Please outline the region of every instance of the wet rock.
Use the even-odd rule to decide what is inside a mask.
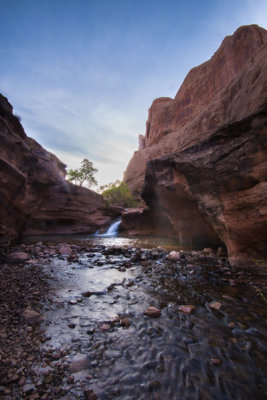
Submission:
[[[100,325],[100,330],[104,331],[108,331],[111,327],[111,325],[106,323],[104,324],[101,326]]]
[[[89,366],[89,361],[87,357],[88,356],[81,355],[79,356],[78,356],[71,362],[70,367],[70,372],[75,373],[81,371],[85,369]]]
[[[87,390],[84,390],[84,393],[86,400],[97,400],[97,397],[93,390],[89,389],[85,389]]]
[[[26,308],[24,312],[22,313],[22,317],[29,323],[35,324],[33,323],[41,323],[44,319],[44,317],[39,313],[29,308]]]
[[[82,293],[82,296],[87,297],[89,297],[95,293],[93,292],[88,290],[88,291]]]
[[[168,254],[167,258],[168,260],[175,261],[179,261],[181,259],[181,255],[179,251],[172,251]]]
[[[69,255],[72,253],[72,249],[71,246],[70,246],[66,244],[63,244],[59,246],[58,250],[59,254],[64,255]]]
[[[70,328],[73,329],[77,326],[75,325],[77,324],[72,323],[68,324],[69,329]]]
[[[221,360],[217,358],[211,358],[210,361],[211,364],[215,366],[217,366],[221,365]]]
[[[24,252],[11,252],[13,253],[9,253],[6,257],[6,261],[11,263],[22,262],[26,261],[29,257],[28,253]]]
[[[194,305],[182,305],[181,306],[180,305],[178,309],[180,313],[181,312],[182,312],[186,314],[190,314],[197,309],[196,308]]]
[[[67,382],[68,384],[72,384],[74,381],[74,376],[70,375],[72,376],[70,376],[67,378]]]
[[[122,327],[128,328],[131,324],[128,318],[126,317],[122,319],[121,320],[120,322]]]
[[[157,308],[153,306],[150,306],[146,309],[145,314],[146,315],[150,317],[155,318],[160,317],[161,313],[160,309]]]
[[[222,303],[215,301],[213,302],[208,304],[210,308],[217,309],[215,310],[220,310],[221,306],[222,308]]]

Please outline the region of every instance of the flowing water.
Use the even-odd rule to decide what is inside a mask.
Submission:
[[[79,259],[72,263],[65,257],[55,256],[47,268],[53,278],[53,295],[46,307],[45,333],[52,338],[45,346],[68,350],[67,362],[87,361],[85,366],[74,372],[76,383],[69,394],[71,399],[82,399],[80,392],[80,382],[86,382],[95,392],[100,400],[112,399],[131,400],[156,399],[185,400],[266,399],[266,364],[267,348],[266,303],[242,285],[230,286],[227,277],[230,273],[227,264],[218,269],[213,260],[195,261],[185,260],[180,263],[166,262],[163,250],[137,250],[117,247],[110,249],[92,240],[91,248],[79,253]],[[148,305],[158,307],[161,311],[160,318],[150,318],[144,314]],[[196,311],[189,315],[180,312],[178,307],[183,304],[192,304],[196,306]],[[209,305],[213,300],[222,303],[219,310],[212,309]],[[122,324],[125,317],[128,322]]]

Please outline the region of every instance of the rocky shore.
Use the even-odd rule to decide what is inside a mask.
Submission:
[[[248,393],[242,391],[238,384],[230,383],[232,394],[209,377],[206,398],[245,399],[257,394],[257,399],[264,399],[264,373],[259,372],[263,366],[266,349],[266,326],[258,327],[266,309],[267,287],[259,259],[257,268],[239,270],[229,266],[226,255],[221,247],[217,252],[210,249],[190,252],[176,251],[168,252],[161,248],[143,249],[116,246],[108,247],[102,245],[91,247],[87,245],[46,243],[30,244],[1,249],[0,286],[0,399],[11,400],[27,399],[31,400],[74,399],[161,399],[168,394],[171,399],[176,399],[175,393],[185,394],[183,398],[197,398],[197,393],[204,394],[201,382],[207,374],[218,376],[218,369],[223,370],[222,379],[228,380],[226,370],[235,359],[235,363],[244,362],[239,371],[234,370],[243,382],[248,366],[256,375],[252,376]],[[164,339],[167,329],[170,346],[174,335],[182,347],[190,347],[193,343],[202,343],[206,319],[213,317],[211,327],[213,345],[207,346],[207,370],[200,372],[199,388],[196,393],[180,375],[179,385],[168,378],[170,387],[166,387],[164,371],[178,362],[167,355],[168,342]],[[138,356],[138,346],[142,347],[143,335],[158,341],[155,347],[151,344],[150,350],[153,354],[150,368]],[[103,289],[96,290],[84,281],[85,277],[99,272],[104,283]],[[144,383],[133,377],[132,367],[150,372]],[[129,335],[141,336],[136,346],[136,359],[129,355],[135,339]],[[120,371],[119,363],[127,364],[131,377],[125,378],[125,372]],[[181,372],[184,361],[192,359],[192,354],[185,352],[179,368]],[[227,337],[220,338],[215,330],[217,325]],[[225,397],[213,397],[215,392],[220,394],[225,390]],[[82,283],[73,283],[80,273]],[[159,365],[165,356],[165,368]],[[194,367],[189,372],[192,381]],[[244,320],[239,321],[240,314],[244,315]],[[173,327],[174,319],[179,324]]]

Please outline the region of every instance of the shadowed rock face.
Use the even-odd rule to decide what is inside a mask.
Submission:
[[[141,190],[144,180],[146,165],[149,161],[171,153],[181,151],[207,138],[216,129],[228,123],[241,120],[252,113],[262,105],[267,96],[267,67],[266,63],[267,55],[267,31],[255,25],[241,27],[231,36],[226,37],[217,51],[210,60],[190,71],[174,99],[164,97],[155,100],[150,107],[147,121],[144,147],[135,152],[129,163],[124,175],[124,181],[134,190]]]
[[[120,226],[120,232],[127,235],[132,236],[146,236],[169,237],[176,237],[176,233],[175,230],[169,221],[167,216],[165,212],[161,210],[159,203],[158,207],[152,208],[146,207],[143,209],[130,209],[122,214],[122,218]]]
[[[12,239],[23,233],[34,233],[38,234],[55,233],[93,232],[103,224],[107,224],[110,219],[103,211],[105,204],[101,196],[88,189],[75,186],[65,181],[66,167],[57,157],[47,151],[34,140],[26,135],[18,117],[14,116],[12,107],[6,98],[0,94],[0,221],[0,239]]]
[[[216,131],[206,140],[179,153],[172,154],[150,162],[147,167],[145,183],[143,191],[143,197],[147,204],[154,208],[159,204],[164,208],[182,243],[192,242],[198,244],[202,239],[203,243],[215,243],[218,237],[224,242],[228,250],[229,260],[232,265],[246,264],[253,259],[267,259],[267,108],[266,104],[254,114],[239,122],[227,125]]]

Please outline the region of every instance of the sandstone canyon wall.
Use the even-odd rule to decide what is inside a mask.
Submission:
[[[231,36],[225,38],[218,50],[209,61],[191,70],[174,99],[166,98],[156,99],[149,110],[144,146],[134,154],[126,170],[124,179],[134,191],[143,189],[143,198],[150,207],[159,210],[167,216],[182,244],[211,244],[220,240],[226,244],[231,265],[246,264],[253,258],[267,258],[267,152],[266,148],[267,124],[266,104],[267,100],[267,31],[255,25],[241,27]]]
[[[34,140],[26,135],[18,117],[14,116],[12,106],[4,96],[0,95],[0,237],[3,241],[16,238],[22,234],[71,233],[87,232],[91,233],[96,231],[99,227],[109,223],[110,217],[106,215],[105,204],[101,196],[91,190],[73,185],[65,180],[66,171],[65,166],[56,156],[47,151]]]

